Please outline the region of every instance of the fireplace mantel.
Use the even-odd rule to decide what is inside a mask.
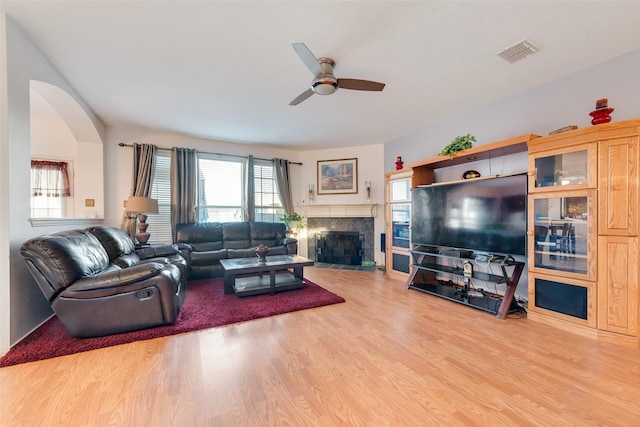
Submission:
[[[333,204],[329,205],[313,204],[308,204],[310,205],[299,206],[304,212],[303,216],[310,218],[333,218],[356,217],[376,217],[377,204]]]

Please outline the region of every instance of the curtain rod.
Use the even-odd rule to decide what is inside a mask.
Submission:
[[[216,155],[233,157],[242,158],[247,158],[247,156],[235,155],[219,153],[208,152],[204,151],[199,151],[206,154],[211,154]],[[117,144],[121,147],[133,147],[133,145],[124,143],[121,143]],[[171,148],[157,147],[158,150],[162,150],[171,151]],[[274,159],[255,158],[256,160],[271,161]],[[298,165],[302,165],[302,163],[298,162],[288,162],[291,164]]]

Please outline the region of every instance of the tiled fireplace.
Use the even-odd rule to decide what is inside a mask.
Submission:
[[[341,232],[339,233],[329,233],[340,236],[332,242],[339,247],[332,249],[325,247],[327,240],[323,240],[320,250],[321,254],[330,254],[335,257],[329,262],[336,264],[352,264],[358,261],[374,261],[374,218],[370,217],[307,217],[308,257],[319,262],[328,262],[315,257],[318,253],[317,242],[317,237],[321,235],[326,236],[326,232]],[[356,256],[345,256],[341,263],[340,255],[345,248],[359,251],[361,249],[357,247],[360,241],[362,246],[360,259]],[[355,238],[348,237],[355,235]]]

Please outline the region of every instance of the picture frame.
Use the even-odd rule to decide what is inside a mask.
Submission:
[[[342,159],[317,161],[317,194],[321,195],[326,194],[354,194],[358,192],[357,163],[357,158],[352,158],[348,159]]]

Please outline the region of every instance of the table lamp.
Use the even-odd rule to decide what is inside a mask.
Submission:
[[[150,234],[146,231],[149,224],[146,223],[147,218],[147,214],[158,214],[158,203],[156,199],[146,197],[132,196],[128,198],[126,210],[130,212],[137,213],[137,232],[134,236],[140,245],[145,245],[150,238]]]

